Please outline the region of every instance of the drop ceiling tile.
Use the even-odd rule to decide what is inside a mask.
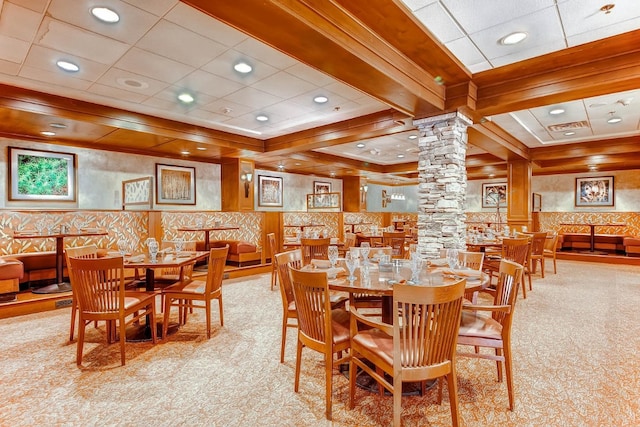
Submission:
[[[640,17],[636,17],[625,21],[618,24],[600,28],[578,34],[567,38],[568,46],[570,47],[591,42],[597,40],[602,39],[630,31],[637,30],[640,26]]]
[[[258,81],[266,78],[278,72],[279,70],[255,58],[249,56],[243,53],[233,49],[228,49],[220,55],[201,68],[208,72],[243,85],[251,85]],[[245,61],[253,67],[253,72],[246,74],[242,74],[235,71],[232,66],[241,60]]]
[[[18,74],[20,67],[18,63],[1,59],[0,60],[0,74],[6,74],[11,76],[15,76]],[[2,41],[2,37],[0,37],[0,52],[3,51]],[[6,82],[4,81],[8,78],[0,75],[0,81]]]
[[[201,120],[212,122],[223,122],[229,118],[223,114],[219,114],[215,112],[205,110],[200,108],[196,108],[188,112],[188,116]]]
[[[516,58],[520,58],[519,52],[531,50],[539,46],[547,46],[551,43],[564,39],[561,23],[557,14],[555,8],[551,7],[509,22],[495,26],[486,30],[481,31],[470,34],[470,37],[475,44],[492,63],[494,58],[503,58],[509,56]],[[524,31],[529,35],[521,44],[507,46],[500,44],[499,41],[502,37],[517,31]],[[548,47],[542,51],[550,52],[552,48]],[[557,46],[557,42],[553,47]]]
[[[30,45],[28,42],[14,38],[0,35],[0,59],[11,62],[21,64],[25,59],[28,53]]]
[[[286,68],[287,72],[297,77],[307,81],[315,85],[320,86],[325,86],[332,83],[334,79],[333,78],[302,63],[297,62],[297,63],[290,67]]]
[[[110,68],[98,79],[97,83],[115,88],[121,90],[126,90],[135,93],[143,94],[147,96],[152,96],[162,90],[169,86],[167,83],[144,76],[115,68]],[[139,82],[141,86],[129,85],[125,83],[130,80],[132,83]]]
[[[251,108],[245,105],[238,104],[225,99],[219,99],[202,106],[201,109],[215,113],[221,115],[226,119],[233,117],[238,117],[247,114],[251,111]],[[231,110],[226,112],[225,113],[225,109]]]
[[[146,76],[169,83],[173,83],[183,78],[188,74],[193,71],[193,67],[189,66],[138,48],[131,48],[115,65],[115,67],[128,71]]]
[[[542,45],[538,45],[531,48],[513,52],[505,56],[491,59],[490,61],[494,67],[498,67],[523,60],[543,55],[550,52],[564,49],[566,47],[564,39],[557,39],[548,42]]]
[[[47,15],[55,19],[103,36],[129,44],[133,44],[153,26],[157,19],[154,15],[138,8],[118,0],[110,0],[106,3],[93,0],[52,0],[47,11]],[[90,8],[94,6],[108,6],[115,10],[120,16],[120,21],[113,24],[104,23],[96,19],[90,12]]]
[[[196,70],[184,78],[176,82],[175,86],[188,90],[209,95],[216,98],[221,98],[243,88],[243,85],[223,78],[213,74],[200,70]]]
[[[469,34],[478,32],[491,27],[511,21],[518,21],[526,15],[529,15],[546,8],[555,8],[554,0],[530,0],[524,1],[502,0],[484,0],[480,2],[475,0],[440,0],[444,7],[452,14],[463,29]]]
[[[424,24],[429,31],[433,34],[443,43],[447,43],[465,36],[465,34],[459,27],[448,12],[443,7],[441,3],[435,2],[414,11],[415,16]]]
[[[351,100],[360,98],[364,93],[352,87],[344,84],[336,80],[333,81],[333,82],[325,86],[324,87],[334,93],[339,93],[344,99]]]
[[[77,79],[94,82],[107,70],[107,66],[104,64],[61,52],[56,50],[36,45],[33,45],[30,50],[25,61],[25,65],[59,75],[66,79]],[[60,70],[56,65],[56,61],[63,59],[76,63],[80,68],[79,72],[70,73]]]
[[[73,78],[63,75],[60,73],[49,71],[24,65],[21,69],[19,75],[21,77],[45,83],[48,87],[57,86],[81,90],[86,91],[91,83],[90,81],[79,79],[81,78]],[[60,94],[61,88],[56,88],[58,93]],[[54,91],[48,90],[48,92],[57,93]]]
[[[0,35],[18,39],[27,42],[31,42],[37,32],[41,19],[41,14],[29,9],[18,6],[12,3],[7,2],[1,6],[0,21]]]
[[[22,7],[27,8],[34,11],[38,13],[42,13],[45,9],[49,0],[11,0],[11,2]]]
[[[276,50],[257,40],[248,38],[243,41],[234,47],[237,50],[249,56],[257,59],[280,70],[287,68],[295,64],[296,60]]]
[[[216,98],[201,92],[194,94],[195,101],[191,104],[184,104],[177,99],[178,95],[184,91],[183,87],[175,85],[169,86],[155,95],[156,98],[164,99],[173,103],[177,107],[171,108],[180,111],[188,111],[207,104],[215,100]]]
[[[235,46],[248,38],[245,34],[219,21],[211,19],[209,16],[179,1],[178,4],[170,10],[165,17],[167,20],[182,26],[208,38],[229,47]]]
[[[619,1],[610,3],[615,3],[615,7],[607,15],[599,10],[606,3],[601,0],[569,0],[558,5],[559,10],[562,18],[562,23],[567,36],[572,36],[600,29],[607,27],[611,27],[611,35],[622,32],[617,26],[627,21],[640,17],[640,2],[636,1]],[[638,29],[637,25],[634,29]]]
[[[584,121],[588,121],[587,113],[583,102],[581,100],[577,101],[560,103],[542,107],[534,108],[529,110],[539,123],[546,127],[551,125],[564,123]],[[550,114],[550,111],[556,108],[561,108],[565,110],[565,112],[561,114],[555,115]]]
[[[121,101],[139,103],[143,101],[149,97],[147,95],[117,88],[116,87],[99,84],[95,83],[88,88],[88,92],[98,95],[106,97],[115,99]]]
[[[130,4],[138,8],[146,11],[152,13],[157,16],[163,16],[180,1],[178,0],[155,0],[151,1],[147,0],[124,0],[125,2]]]
[[[492,66],[489,62],[485,61],[475,64],[468,64],[467,67],[471,73],[477,73],[488,70],[492,68]]]
[[[76,56],[89,59],[105,64],[111,64],[117,60],[126,52],[129,47],[124,43],[84,30],[69,24],[46,17],[43,21],[37,36],[37,44],[43,46],[54,49],[61,49],[62,46],[65,53],[69,53]]]
[[[165,20],[161,20],[141,39],[136,44],[137,47],[197,68],[202,66],[225,51],[226,47],[207,38],[186,29],[178,25]]]
[[[300,95],[313,89],[313,85],[286,72],[279,72],[259,81],[252,85],[253,87],[281,98],[286,99]]]
[[[446,43],[446,46],[456,58],[465,64],[470,64],[474,65],[486,62],[486,58],[482,54],[469,38],[463,37]]]
[[[250,87],[246,87],[229,95],[224,98],[234,102],[252,107],[255,109],[261,109],[281,101],[282,99],[262,91]]]

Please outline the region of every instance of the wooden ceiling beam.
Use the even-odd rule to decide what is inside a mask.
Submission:
[[[550,104],[603,95],[611,93],[637,89],[640,83],[640,30],[630,32],[559,51],[476,74],[472,79],[478,88],[477,112],[484,116],[488,116],[533,108]]]
[[[487,121],[486,122],[475,124],[468,128],[469,143],[490,153],[504,160],[519,159],[530,159],[529,148],[506,132],[493,122]]]
[[[602,155],[626,153],[636,157],[640,143],[640,136],[624,137],[601,140],[572,144],[554,145],[542,147],[534,148],[530,150],[532,160],[536,162],[543,162],[560,158],[574,158],[598,155]]]

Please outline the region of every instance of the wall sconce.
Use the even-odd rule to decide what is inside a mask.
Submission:
[[[365,204],[366,202],[366,197],[368,189],[368,185],[366,184],[360,187],[361,200],[361,204]]]
[[[250,184],[251,185],[253,174],[251,173],[243,173],[241,176],[241,180],[244,184],[245,195],[245,199],[249,197]]]
[[[391,195],[387,193],[387,191],[386,190],[382,190],[382,207],[385,208],[392,200]]]

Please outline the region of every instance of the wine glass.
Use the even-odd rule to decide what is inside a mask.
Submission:
[[[176,253],[176,255],[182,252],[184,248],[185,242],[183,237],[179,237],[174,240],[174,246]]]
[[[456,249],[448,249],[447,254],[447,261],[450,268],[453,269],[457,267],[459,260],[459,251]]]
[[[411,262],[410,266],[412,275],[411,280],[413,283],[418,284],[420,280],[420,275],[423,265],[423,260],[417,252],[413,252],[411,255]]]
[[[362,242],[360,245],[360,252],[363,258],[363,261],[365,264],[368,263],[368,257],[370,250],[370,243],[368,242]]]
[[[150,238],[146,241],[151,261],[151,262],[155,262],[158,260],[156,259],[159,249],[159,245],[155,238]]]
[[[118,251],[123,258],[124,258],[130,246],[129,242],[125,237],[121,237],[117,242]]]
[[[332,245],[328,247],[328,258],[330,262],[332,268],[335,267],[339,253],[338,252],[338,247],[334,245]]]
[[[345,262],[349,273],[348,281],[353,282],[356,278],[354,274],[357,267],[358,267],[359,261],[359,257],[352,252],[350,252],[346,254]]]

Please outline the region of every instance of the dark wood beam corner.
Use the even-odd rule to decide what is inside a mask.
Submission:
[[[467,81],[458,84],[446,86],[446,97],[445,106],[447,111],[458,110],[458,109],[466,116],[467,116],[476,122],[477,113],[475,113],[478,90],[476,84],[472,81]]]

